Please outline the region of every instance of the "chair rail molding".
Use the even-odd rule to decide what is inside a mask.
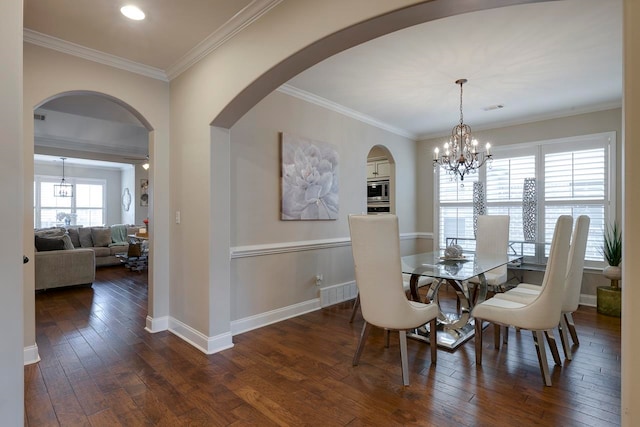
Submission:
[[[262,244],[256,245],[236,246],[230,248],[230,258],[233,259],[295,252],[343,247],[352,245],[349,237],[338,237],[340,238],[286,242]],[[425,239],[433,239],[433,233],[415,232],[409,233],[400,233],[400,240]]]

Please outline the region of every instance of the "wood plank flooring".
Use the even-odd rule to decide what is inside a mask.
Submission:
[[[494,350],[492,328],[485,330],[483,366],[479,369],[474,364],[473,339],[453,354],[439,349],[437,366],[430,366],[429,346],[409,340],[410,387],[402,387],[397,333],[391,335],[391,347],[385,348],[383,331],[373,329],[358,367],[350,366],[362,324],[360,316],[350,325],[351,303],[343,303],[234,337],[235,347],[208,357],[169,332],[150,334],[144,331],[147,308],[147,276],[115,267],[99,269],[93,288],[81,287],[46,291],[36,295],[37,342],[42,362],[25,367],[25,426],[88,425],[99,426],[198,425],[208,426],[273,425],[308,426],[383,426],[406,425],[437,426],[615,426],[620,424],[620,320],[599,315],[594,308],[582,308],[574,315],[581,345],[574,348],[574,359],[552,369],[553,387],[544,387],[530,332],[510,330],[509,344]]]

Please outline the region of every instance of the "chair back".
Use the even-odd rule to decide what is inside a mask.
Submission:
[[[534,330],[544,330],[553,329],[559,324],[565,289],[565,281],[567,270],[568,257],[573,219],[570,215],[560,215],[556,223],[549,255],[542,283],[542,288],[538,297],[528,305],[527,324],[527,329]]]
[[[573,312],[577,310],[579,303],[583,274],[584,262],[590,222],[590,218],[585,215],[580,215],[576,221],[569,251],[567,271],[565,285],[565,292],[562,312]]]
[[[485,254],[490,255],[506,255],[508,251],[509,227],[510,216],[506,215],[482,215],[478,217],[476,240],[476,254],[479,255]],[[496,275],[495,284],[500,284],[507,281],[507,266],[506,264],[488,272]]]
[[[395,215],[349,215],[349,221],[356,282],[358,288],[362,312],[365,321],[379,327],[394,329],[407,329],[407,318],[412,309],[403,288],[403,279],[401,265],[398,219]]]

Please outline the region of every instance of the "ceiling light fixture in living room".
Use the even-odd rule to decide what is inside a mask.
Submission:
[[[60,184],[54,184],[54,197],[73,197],[73,190],[74,188],[72,184],[68,184],[65,179],[65,162],[66,158],[61,156],[62,164],[62,178]]]

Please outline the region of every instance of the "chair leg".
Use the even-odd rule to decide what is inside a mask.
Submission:
[[[401,355],[402,375],[404,387],[409,385],[408,357],[407,354],[407,346],[406,331],[400,329],[399,333],[400,349]]]
[[[500,346],[500,340],[501,330],[502,326],[496,323],[493,324],[494,336],[494,348],[499,350]]]
[[[385,348],[389,348],[390,337],[390,333],[389,329],[385,329]]]
[[[437,318],[435,318],[430,321],[430,339],[431,361],[432,364],[436,364],[437,360]]]
[[[506,345],[508,344],[509,326],[504,326],[503,335],[503,344]]]
[[[480,366],[482,363],[482,323],[483,323],[481,319],[475,318],[475,349],[476,365]]]
[[[370,331],[371,327],[369,323],[365,321],[363,327],[354,358],[353,359],[353,366],[357,366],[366,340]]]
[[[552,386],[551,381],[544,344],[543,331],[532,331],[535,346],[543,379],[546,386]]]
[[[561,366],[561,361],[555,338],[555,337],[552,330],[547,330],[546,332],[545,330],[545,335],[555,363],[557,366]]]
[[[562,346],[565,357],[568,360],[572,360],[572,354],[569,342],[569,336],[568,327],[563,313],[560,319],[560,323],[558,327]]]
[[[359,293],[356,297],[352,310],[351,316],[349,322],[349,323],[353,323],[355,316],[357,311],[360,306],[360,302]]]
[[[579,345],[579,342],[575,325],[574,321],[572,317],[572,313],[565,313],[564,316],[566,320],[574,345]]]

